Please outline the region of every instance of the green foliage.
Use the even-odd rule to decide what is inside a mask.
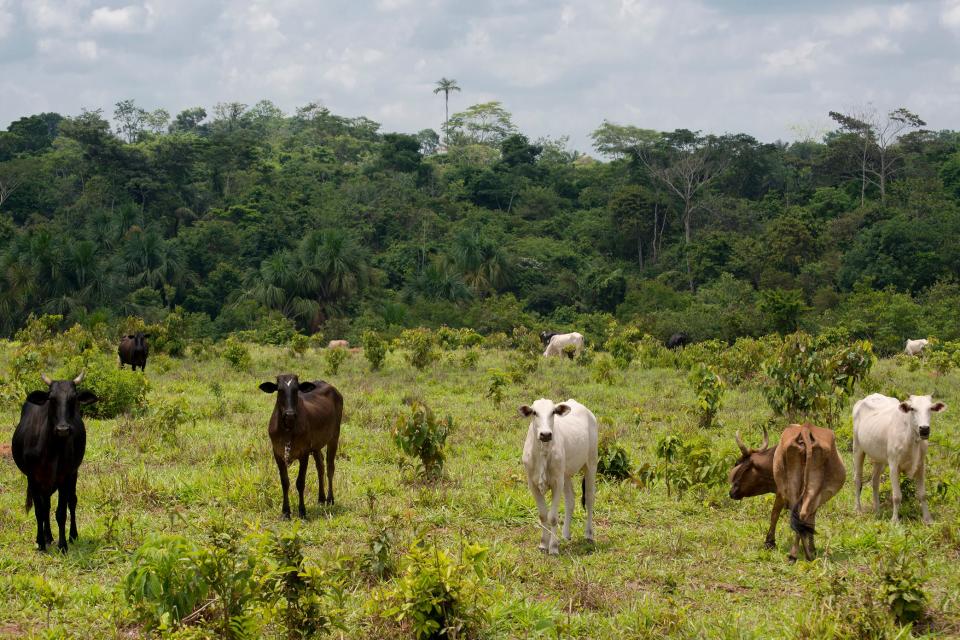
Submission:
[[[593,370],[594,378],[596,382],[608,385],[614,384],[616,380],[614,359],[608,354],[597,354],[593,361]]]
[[[701,428],[708,428],[717,426],[716,416],[720,411],[725,384],[719,374],[710,367],[700,364],[691,371],[688,380],[696,395],[696,412],[698,416],[698,423]]]
[[[492,594],[485,584],[485,564],[488,550],[478,544],[463,542],[457,555],[452,555],[437,546],[435,541],[418,538],[403,559],[403,572],[394,585],[375,592],[370,605],[374,612],[398,625],[405,635],[421,640],[440,638],[455,638],[474,637],[488,624],[488,610],[493,601]]]
[[[376,371],[381,369],[386,358],[388,345],[375,331],[365,331],[361,337],[361,344],[363,348],[365,357],[369,363],[371,371]]]
[[[483,336],[469,328],[452,329],[444,325],[437,329],[436,334],[437,341],[442,348],[448,350],[454,350],[466,347],[474,347],[483,343]]]
[[[86,372],[81,387],[94,393],[98,398],[97,402],[84,408],[84,415],[97,418],[111,418],[130,412],[136,413],[142,411],[146,406],[149,385],[142,371],[134,372],[128,369],[119,370],[113,358],[99,354],[89,357],[84,366],[82,359],[74,359],[64,368],[57,371],[59,375],[72,377],[85,366]]]
[[[338,347],[324,349],[325,371],[327,375],[334,376],[338,374],[340,368],[349,356],[348,352],[345,348]]]
[[[620,369],[627,369],[631,363],[638,354],[636,343],[641,337],[639,331],[631,329],[617,331],[612,334],[604,344],[604,349],[613,357],[615,365]]]
[[[367,551],[362,560],[363,569],[375,579],[382,580],[391,577],[396,571],[396,563],[393,550],[396,537],[392,526],[380,526],[367,541]]]
[[[460,365],[463,369],[472,370],[476,368],[480,359],[480,353],[478,349],[474,348],[471,348],[463,352],[460,361]]]
[[[604,430],[599,438],[598,449],[598,463],[597,472],[599,476],[611,480],[618,481],[629,479],[632,475],[633,466],[626,450],[608,430]]]
[[[194,419],[185,399],[181,397],[169,402],[162,402],[155,406],[151,406],[149,414],[145,418],[143,425],[146,431],[153,437],[159,438],[164,444],[171,445],[176,443],[178,428],[182,425]]]
[[[447,439],[453,428],[453,419],[449,416],[442,420],[438,420],[428,406],[422,402],[414,400],[409,403],[409,410],[400,412],[395,421],[392,435],[395,445],[406,455],[418,459],[420,470],[425,478],[432,480],[441,477],[445,457],[443,449]]]
[[[191,614],[206,597],[210,588],[199,569],[198,562],[203,550],[183,536],[168,534],[151,536],[134,554],[132,560],[133,567],[126,577],[123,586],[124,596],[138,618],[150,628],[169,630],[179,624],[183,618]]]
[[[678,435],[666,435],[658,441],[656,447],[657,464],[652,468],[645,468],[643,475],[649,480],[658,480],[663,482],[667,489],[668,496],[675,492],[678,499],[687,491],[696,488],[708,488],[725,484],[728,461],[714,456],[715,448],[708,442],[698,439],[687,441]]]
[[[310,343],[309,337],[300,333],[296,333],[290,338],[289,345],[291,355],[302,357],[306,352],[309,347]]]
[[[249,350],[246,345],[234,336],[230,336],[224,343],[223,350],[223,356],[234,371],[241,372],[249,371],[252,366],[252,359]]]
[[[496,407],[500,407],[503,400],[504,391],[508,384],[508,374],[496,369],[488,369],[488,376],[489,382],[486,396],[491,399]]]
[[[880,577],[879,596],[899,624],[903,625],[919,621],[925,616],[928,598],[924,588],[925,581],[917,564],[904,549],[887,554],[879,573]]]
[[[405,357],[410,364],[419,370],[424,370],[439,358],[436,335],[429,328],[420,328],[404,330],[398,338],[398,343],[405,351]]]

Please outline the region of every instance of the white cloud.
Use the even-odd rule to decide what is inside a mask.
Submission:
[[[68,31],[74,29],[82,22],[79,17],[79,10],[88,3],[83,0],[67,0],[63,2],[52,2],[48,0],[28,0],[22,4],[22,8],[29,24],[39,31]]]
[[[867,45],[867,50],[876,53],[899,54],[903,52],[903,51],[899,44],[883,34],[870,39]]]
[[[944,0],[940,17],[941,23],[948,28],[955,30],[960,31],[960,0]]]
[[[99,7],[92,12],[90,19],[90,25],[93,30],[103,32],[132,33],[146,31],[152,26],[154,12],[150,4],[139,6],[130,5],[115,9],[107,7]]]
[[[37,50],[57,63],[70,64],[78,62],[93,62],[99,57],[99,49],[96,41],[87,39],[83,40],[65,40],[57,38],[44,38],[37,41]]]
[[[252,6],[248,11],[245,23],[249,30],[255,32],[273,31],[279,28],[279,22],[275,16],[268,10],[258,6]]]
[[[11,31],[15,21],[10,0],[0,0],[0,39],[5,38]]]
[[[794,73],[808,73],[816,70],[818,63],[817,55],[824,47],[823,42],[805,41],[794,46],[781,49],[761,55],[766,71],[771,74],[776,75]]]

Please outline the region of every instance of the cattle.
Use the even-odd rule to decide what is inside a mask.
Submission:
[[[879,511],[879,483],[884,463],[889,468],[893,510],[891,521],[895,524],[899,522],[899,508],[902,498],[899,476],[902,472],[916,481],[917,497],[921,505],[923,522],[927,524],[932,522],[927,503],[925,487],[925,460],[930,432],[931,414],[943,411],[947,406],[942,402],[933,402],[932,397],[911,395],[905,402],[876,392],[857,402],[853,409],[853,451],[855,482],[855,499],[857,513],[863,513],[860,498],[862,487],[862,476],[864,460],[869,457],[874,464],[872,478],[873,502],[875,512]]]
[[[773,472],[773,461],[776,448],[769,446],[769,438],[765,426],[763,432],[763,443],[760,449],[750,449],[745,446],[738,431],[736,441],[742,455],[729,473],[730,489],[729,496],[735,500],[771,493],[777,494]],[[765,538],[765,547],[773,549],[776,545],[776,527],[784,505],[782,498],[777,495],[774,502],[768,531]]]
[[[815,553],[814,540],[816,511],[838,492],[845,482],[846,471],[837,449],[833,431],[806,423],[801,425],[793,424],[784,430],[774,453],[773,472],[778,497],[791,512],[790,525],[795,535],[789,555],[790,561],[796,561],[798,548],[801,543],[806,560],[812,560]]]
[[[264,382],[258,387],[266,393],[277,393],[274,409],[269,421],[268,432],[280,477],[283,495],[282,515],[290,519],[288,466],[295,460],[299,462],[296,485],[299,495],[299,516],[305,519],[304,489],[310,455],[314,457],[319,477],[319,492],[318,503],[334,505],[333,482],[343,409],[343,398],[336,388],[324,381],[300,382],[296,374],[280,374],[275,382]],[[320,450],[326,448],[326,472],[328,483],[328,493],[324,492],[324,467]]]
[[[330,349],[341,348],[345,349],[349,349],[349,342],[346,340],[330,340],[326,348]]]
[[[543,354],[545,357],[561,355],[565,353],[565,349],[569,346],[574,347],[572,357],[579,356],[584,347],[584,338],[580,333],[574,332],[565,334],[557,334],[551,337]]]
[[[586,512],[585,538],[593,542],[593,514],[598,453],[598,422],[593,413],[574,399],[556,405],[550,400],[541,398],[529,406],[520,407],[521,415],[531,419],[524,446],[522,458],[527,477],[528,486],[537,504],[541,533],[540,550],[556,556],[559,552],[559,542],[556,531],[560,493],[564,494],[565,510],[563,535],[568,541],[571,537],[571,524],[575,501],[572,479],[577,472],[584,471],[581,500]],[[547,489],[551,491],[552,502],[548,511],[545,496]]]
[[[905,348],[904,350],[907,355],[912,356],[918,355],[929,342],[927,339],[920,339],[914,340],[908,339],[905,343]]]
[[[125,336],[121,340],[118,350],[121,369],[126,364],[130,364],[135,372],[138,367],[144,372],[149,349],[146,340],[151,335],[141,332],[137,333]]]
[[[25,510],[34,508],[37,525],[36,543],[40,551],[45,551],[47,544],[53,542],[50,520],[51,499],[54,492],[59,492],[56,516],[59,531],[58,548],[62,553],[68,549],[65,526],[68,507],[70,512],[70,542],[78,538],[76,519],[78,469],[84,457],[86,440],[85,426],[77,408],[96,402],[98,398],[90,391],[78,391],[77,387],[85,377],[82,371],[74,380],[53,381],[45,375],[40,376],[49,389],[31,391],[22,407],[20,420],[13,436],[11,449],[16,465],[27,478]]]
[[[689,336],[685,333],[681,333],[683,332],[671,335],[666,344],[667,348],[672,349],[683,347],[689,343]]]
[[[545,348],[549,344],[550,340],[553,336],[558,335],[558,332],[541,331],[539,335],[542,344]]]

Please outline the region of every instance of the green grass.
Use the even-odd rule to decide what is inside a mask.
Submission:
[[[451,550],[464,538],[489,547],[489,586],[502,589],[481,636],[502,638],[551,637],[605,638],[650,637],[826,637],[843,612],[819,593],[842,576],[856,590],[864,590],[887,549],[904,545],[922,556],[931,616],[913,635],[960,636],[960,485],[930,500],[934,525],[920,524],[917,504],[904,504],[904,525],[891,528],[887,482],[880,514],[854,515],[848,416],[840,426],[848,483],[818,514],[818,560],[788,565],[789,532],[787,518],[781,520],[776,551],[762,548],[773,496],[733,502],[725,485],[668,499],[664,486],[599,482],[596,504],[596,545],[583,541],[583,510],[575,511],[572,542],[563,542],[558,559],[540,554],[534,502],[526,487],[520,456],[527,425],[516,408],[541,396],[558,400],[574,397],[593,410],[605,429],[614,429],[635,465],[654,461],[655,442],[666,434],[710,437],[718,454],[735,460],[734,430],[741,430],[748,444],[757,445],[770,412],[757,387],[728,388],[717,429],[697,429],[686,372],[633,366],[608,385],[595,382],[592,370],[561,359],[545,360],[523,385],[508,385],[500,409],[486,396],[488,368],[507,369],[513,353],[484,351],[475,370],[462,369],[459,353],[450,353],[424,372],[414,371],[397,352],[389,355],[382,371],[370,372],[363,357],[354,353],[330,381],[345,395],[345,410],[335,484],[337,504],[331,508],[317,506],[317,475],[312,463],[307,479],[308,521],[301,525],[310,558],[324,565],[339,556],[362,556],[369,538],[387,517],[398,521],[396,555],[406,549],[419,531],[428,530]],[[125,607],[118,586],[129,571],[131,555],[150,533],[177,532],[199,539],[221,519],[257,529],[294,527],[280,518],[280,486],[265,430],[274,398],[257,390],[258,383],[290,370],[305,379],[323,378],[324,360],[317,351],[295,359],[286,350],[251,346],[253,372],[237,373],[220,357],[206,361],[172,360],[155,359],[148,365],[149,401],[154,406],[183,399],[192,418],[166,437],[144,418],[87,419],[88,446],[78,485],[80,540],[65,554],[36,552],[34,515],[23,513],[25,480],[7,456],[0,463],[0,636],[135,637],[142,633]],[[443,481],[430,485],[415,481],[412,469],[402,469],[389,432],[404,396],[421,396],[439,416],[453,416]],[[928,487],[957,479],[960,411],[959,403],[935,418],[928,462]],[[881,390],[890,387],[923,394],[934,388],[950,405],[960,387],[960,373],[934,379],[881,360],[871,377]],[[374,625],[364,604],[378,584],[359,579],[349,582],[342,638],[364,637]],[[48,612],[36,575],[63,592]],[[19,411],[10,406],[0,414],[9,442]],[[211,383],[222,385],[222,399],[213,394]]]

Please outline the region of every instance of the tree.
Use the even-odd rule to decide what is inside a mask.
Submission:
[[[201,107],[194,107],[182,111],[178,114],[169,128],[171,132],[189,132],[196,131],[201,125],[202,121],[206,119],[207,113],[205,109]]]
[[[592,132],[590,136],[593,140],[593,146],[601,154],[615,158],[620,158],[628,156],[637,149],[655,144],[662,135],[656,131],[628,125],[620,125],[604,120],[603,124]]]
[[[436,82],[436,87],[433,92],[434,94],[443,93],[445,97],[445,119],[444,123],[445,141],[445,145],[449,143],[449,94],[454,91],[460,92],[461,88],[456,84],[456,80],[444,78]]]
[[[0,163],[0,208],[25,181],[30,174],[32,169],[32,163],[26,160],[13,160]]]
[[[457,113],[449,118],[446,129],[447,145],[452,140],[456,145],[477,144],[498,147],[505,139],[516,131],[516,126],[512,123],[511,115],[497,100],[473,105],[462,112]]]

